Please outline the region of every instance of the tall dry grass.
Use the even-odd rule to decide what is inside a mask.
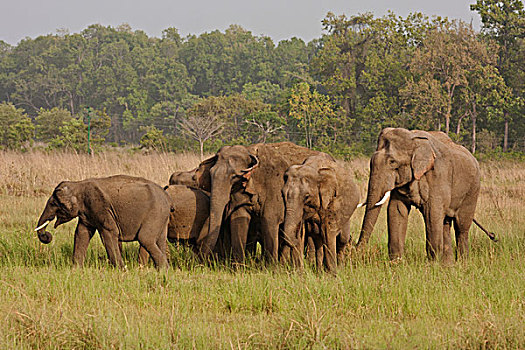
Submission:
[[[122,174],[144,177],[160,184],[167,184],[172,172],[182,170],[190,170],[199,164],[200,160],[195,154],[185,153],[181,154],[155,153],[148,154],[140,153],[114,152],[106,152],[93,155],[68,153],[46,153],[42,152],[20,153],[0,151],[0,173],[2,177],[0,181],[0,193],[15,196],[36,196],[48,194],[61,180],[80,180],[92,177],[99,177]]]
[[[126,272],[109,267],[103,246],[97,236],[91,241],[84,269],[71,268],[74,222],[58,227],[52,244],[42,245],[32,230],[48,196],[58,182],[122,173],[144,177],[165,185],[172,171],[192,169],[200,162],[193,154],[137,154],[110,152],[93,156],[62,153],[24,153],[0,152],[0,348],[34,349],[167,348],[231,349],[236,348],[380,348],[525,349],[525,164],[513,162],[482,162],[482,188],[476,216],[486,227],[498,234],[499,243],[492,243],[474,226],[470,234],[471,254],[469,258],[447,269],[426,260],[423,222],[417,210],[410,215],[405,260],[393,265],[387,259],[385,210],[381,213],[370,243],[370,253],[339,267],[337,276],[319,273],[308,267],[301,273],[280,267],[262,266],[258,261],[249,261],[245,267],[235,270],[226,265],[203,266],[193,259],[189,249],[171,245],[172,268],[166,273],[137,266],[137,244],[124,245],[124,258],[129,268]],[[368,177],[368,159],[356,159],[343,164],[353,173],[364,198]],[[363,211],[356,211],[351,221],[355,239],[359,230]]]

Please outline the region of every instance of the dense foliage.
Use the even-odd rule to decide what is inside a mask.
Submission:
[[[14,47],[0,41],[0,147],[19,149],[37,146],[87,150],[87,130],[96,149],[105,143],[113,145],[139,144],[143,147],[167,150],[213,150],[224,144],[288,140],[313,148],[329,151],[343,157],[358,153],[369,153],[374,147],[379,129],[389,126],[445,131],[474,152],[525,151],[525,12],[520,0],[479,0],[470,8],[480,14],[484,26],[479,34],[464,22],[436,17],[431,19],[417,13],[404,18],[392,14],[379,18],[367,14],[348,17],[329,13],[322,22],[325,34],[309,43],[296,38],[275,43],[267,36],[257,36],[235,24],[226,30],[181,37],[175,28],[167,28],[160,39],[125,25],[111,28],[93,24],[78,34],[60,33],[24,39]]]

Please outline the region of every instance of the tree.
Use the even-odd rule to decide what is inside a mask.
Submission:
[[[203,160],[204,148],[204,143],[208,140],[219,135],[222,131],[224,123],[220,119],[222,113],[224,109],[220,103],[215,103],[217,102],[216,98],[208,98],[198,103],[188,111],[187,116],[180,121],[179,126],[183,132],[195,140],[199,142],[201,162]]]
[[[293,87],[288,101],[289,105],[289,116],[304,133],[305,147],[312,148],[321,146],[325,143],[329,143],[330,136],[337,137],[337,133],[330,135],[329,130],[329,126],[337,115],[331,102],[329,97],[321,94],[314,90],[306,83],[299,83]]]
[[[163,131],[153,126],[149,126],[141,129],[145,131],[144,135],[140,138],[140,144],[141,148],[152,149],[156,151],[165,151],[166,149],[167,140],[163,133]]]
[[[199,36],[189,36],[181,49],[180,54],[181,59],[187,68],[190,75],[196,80],[191,91],[194,95],[204,96],[211,96],[226,95],[241,92],[244,85],[249,82],[254,84],[264,80],[275,82],[275,71],[272,60],[272,52],[274,45],[270,37],[255,37],[252,33],[237,25],[232,25],[223,33],[217,30],[209,33],[204,33]]]
[[[255,127],[257,130],[253,133],[257,135],[256,143],[266,143],[271,136],[276,134],[280,131],[284,129],[285,125],[285,121],[277,112],[269,110],[261,110],[263,111],[252,112],[245,120],[246,123]]]
[[[242,96],[248,100],[256,101],[257,100],[267,104],[276,104],[279,97],[283,92],[279,85],[272,83],[268,81],[262,81],[256,84],[249,82],[243,86]]]
[[[0,105],[0,146],[12,149],[25,149],[30,142],[31,144],[34,134],[34,127],[29,117],[20,109],[18,109],[10,103],[1,102]]]
[[[68,110],[55,107],[50,110],[45,109],[41,108],[38,115],[35,119],[36,134],[36,138],[41,141],[48,142],[59,134],[59,129],[64,123],[69,121],[73,118]]]
[[[84,119],[88,116],[80,116],[77,118],[72,118],[63,122],[61,126],[58,127],[59,132],[54,138],[49,141],[50,148],[62,148],[82,152],[88,152],[88,125]],[[90,137],[90,145],[91,149],[95,149],[103,144],[108,133],[111,123],[110,118],[104,110],[100,111],[95,111],[95,115],[91,118]]]
[[[496,40],[499,44],[501,48],[497,65],[499,71],[506,83],[512,90],[514,97],[518,101],[512,106],[520,106],[519,101],[525,99],[525,60],[522,58],[525,57],[525,13],[523,2],[519,0],[477,0],[476,4],[470,6],[471,10],[478,12],[481,18],[483,24],[482,31],[485,35]],[[504,110],[504,124],[503,149],[506,153],[508,146],[509,130],[509,123],[513,123],[514,127],[510,129],[523,132],[524,117],[525,111],[521,108],[512,108]]]
[[[478,40],[473,30],[460,20],[451,22],[444,20],[436,23],[435,27],[429,30],[420,46],[415,50],[414,55],[410,63],[410,68],[413,78],[408,79],[403,94],[407,105],[412,113],[430,116],[439,116],[437,129],[441,129],[441,120],[445,123],[444,130],[448,135],[452,122],[460,123],[462,116],[454,113],[454,105],[462,89],[469,88],[469,73],[478,66],[494,64],[493,59],[486,45]]]

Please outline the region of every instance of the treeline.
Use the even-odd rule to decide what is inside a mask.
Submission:
[[[391,126],[444,131],[459,142],[476,152],[525,151],[525,13],[520,0],[480,0],[470,8],[480,14],[483,25],[480,33],[464,22],[442,18],[429,18],[417,13],[404,18],[391,14],[378,18],[368,14],[348,17],[329,13],[322,22],[324,35],[308,43],[296,38],[275,43],[269,37],[257,36],[235,24],[226,30],[182,37],[175,28],[165,29],[161,38],[151,37],[124,24],[115,28],[93,25],[78,33],[60,33],[24,39],[14,47],[0,41],[0,143],[3,148],[24,149],[32,147],[67,148],[85,151],[89,140],[91,148],[131,144],[165,150],[201,149],[214,151],[221,145],[286,140],[343,156],[370,152],[374,147],[380,128]]]

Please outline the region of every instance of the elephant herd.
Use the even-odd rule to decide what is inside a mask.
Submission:
[[[389,257],[393,259],[402,258],[410,208],[414,205],[422,214],[425,220],[427,256],[431,259],[439,259],[446,264],[454,263],[454,256],[450,228],[454,226],[458,257],[468,256],[468,232],[473,219],[480,187],[480,170],[476,159],[463,147],[456,144],[444,133],[388,128],[381,131],[376,150],[371,159],[367,198],[363,204],[359,204],[359,192],[351,173],[342,167],[328,154],[308,149],[289,142],[243,146],[225,146],[193,170],[174,173],[165,188],[145,179],[124,175],[62,182],[55,188],[38,221],[36,231],[41,242],[49,243],[53,237],[44,228],[56,217],[55,227],[78,217],[74,238],[73,263],[82,266],[90,239],[98,230],[111,264],[123,267],[121,242],[136,241],[140,242],[139,261],[144,264],[151,257],[157,268],[168,267],[166,241],[187,240],[201,258],[230,258],[236,262],[242,262],[248,252],[254,254],[259,243],[265,258],[271,262],[291,263],[298,268],[303,268],[305,251],[314,259],[318,267],[334,272],[347,247],[351,245],[350,218],[357,207],[366,206],[357,249],[365,247],[372,232],[382,205],[389,200],[387,212]],[[494,240],[494,235],[482,229]]]

